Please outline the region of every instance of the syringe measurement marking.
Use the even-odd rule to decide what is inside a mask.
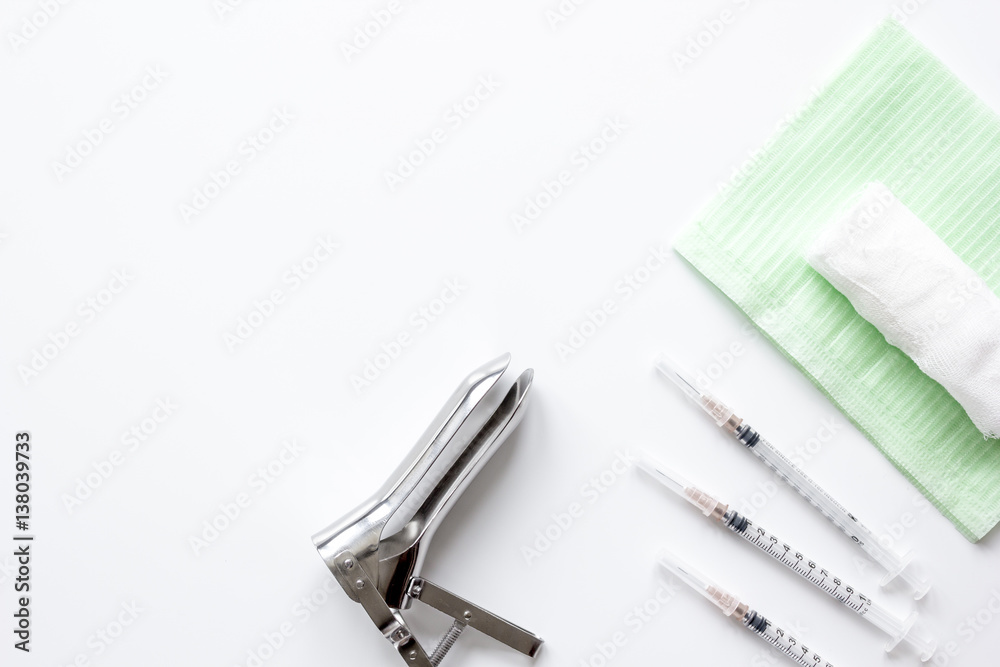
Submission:
[[[815,567],[815,563],[806,560],[804,556],[768,533],[765,529],[756,526],[748,518],[745,531],[733,531],[755,546],[794,571],[860,615],[865,615],[870,608],[871,600],[858,592],[852,587],[822,568]],[[774,548],[780,544],[780,549]]]
[[[681,389],[685,396],[695,402],[723,430],[748,449],[780,478],[789,485],[866,552],[868,556],[888,572],[882,584],[901,576],[914,591],[914,598],[919,599],[927,592],[929,585],[925,577],[913,569],[907,569],[910,558],[892,550],[875,534],[773,446],[744,420],[738,417],[730,407],[709,393],[698,388],[698,383],[675,362],[664,355],[659,355],[655,362],[656,368]]]
[[[757,449],[757,445],[763,445],[799,474],[803,480],[809,483],[812,491],[822,495],[834,506],[854,522],[853,527],[859,532],[868,533],[867,529],[854,518],[847,510],[820,487],[807,475],[762,437],[761,437],[754,447],[750,448],[751,452],[801,496],[850,538],[864,548],[868,546],[851,527],[840,520],[840,518],[830,513],[815,500],[797,482],[778,467]]]
[[[794,637],[786,633],[780,628],[768,621],[765,630],[759,631],[752,627],[747,626],[771,644],[797,662],[808,667],[815,667],[824,661],[820,656],[803,645],[796,649],[798,642]],[[831,663],[826,662],[823,667],[833,667]]]

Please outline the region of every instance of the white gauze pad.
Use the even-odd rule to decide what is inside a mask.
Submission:
[[[906,353],[922,371],[942,385],[963,407],[973,422],[986,437],[1000,437],[1000,300],[973,270],[881,183],[870,184],[847,214],[826,226],[805,255],[808,262],[851,302],[857,312],[880,331],[888,342]]]

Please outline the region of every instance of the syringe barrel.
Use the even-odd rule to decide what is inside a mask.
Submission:
[[[871,623],[880,629],[891,637],[894,645],[900,640],[913,623],[916,617],[915,613],[911,614],[907,619],[900,619],[890,614],[883,608],[875,604],[872,604],[866,615]]]
[[[903,640],[916,647],[925,661],[933,654],[937,643],[921,626],[915,625],[916,617],[915,612],[905,619],[895,616],[872,599],[835,574],[830,572],[762,527],[731,509],[722,519],[726,527],[800,576],[887,634],[890,638],[886,646],[887,653]]]
[[[661,565],[700,593],[718,607],[728,616],[735,616],[749,629],[800,664],[810,667],[833,667],[830,663],[826,662],[796,639],[741,602],[730,593],[720,588],[697,571],[668,551],[663,549],[657,556]]]
[[[737,430],[736,434],[738,439],[749,448],[751,452],[854,541],[863,547],[869,540],[869,531],[841,505],[782,453],[747,425],[743,424]]]
[[[861,616],[866,616],[873,603],[870,597],[866,596],[842,579],[759,525],[734,511],[730,510],[724,517],[723,522],[733,532],[842,604]]]
[[[817,654],[796,638],[782,629],[754,610],[748,610],[742,621],[744,626],[751,630],[797,663],[806,667],[833,667],[831,663],[824,660]]]
[[[909,558],[898,554],[879,542],[876,536],[789,460],[736,415],[731,408],[700,387],[695,379],[678,363],[666,355],[661,354],[655,361],[656,368],[673,382],[691,399],[713,418],[716,424],[732,434],[801,495],[854,541],[875,561],[889,573],[882,582],[883,586],[897,577],[901,578],[913,589],[915,598],[920,599],[931,588],[928,579],[914,566],[910,564]]]
[[[906,568],[910,560],[885,547],[873,533],[782,453],[743,422],[734,435],[757,457],[858,545],[874,560],[889,573],[882,586],[909,569],[902,577],[915,591],[914,596],[918,599],[927,592],[930,585],[911,568]]]

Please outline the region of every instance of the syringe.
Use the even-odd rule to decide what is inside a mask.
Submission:
[[[911,554],[900,555],[883,545],[875,535],[785,456],[734,413],[732,409],[707,392],[700,390],[693,379],[675,362],[662,354],[655,361],[656,368],[675,383],[691,399],[713,418],[717,424],[743,444],[758,458],[857,544],[875,561],[888,572],[879,585],[884,586],[898,576],[913,589],[915,599],[921,599],[930,588],[930,583],[912,560]]]
[[[703,514],[724,524],[728,529],[790,569],[889,635],[885,649],[888,653],[903,639],[918,650],[923,661],[929,660],[935,651],[936,642],[917,621],[918,614],[915,610],[904,620],[897,618],[867,596],[771,533],[694,486],[650,456],[647,452],[643,452],[638,466],[673,491],[700,509]]]
[[[833,667],[831,663],[823,661],[821,657],[792,636],[725,590],[716,586],[702,575],[668,551],[660,551],[658,559],[661,565],[712,602],[727,616],[736,615],[742,624],[796,662],[807,667]]]

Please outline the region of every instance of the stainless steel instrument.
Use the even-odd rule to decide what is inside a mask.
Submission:
[[[475,409],[483,401],[508,367],[510,355],[506,354],[473,371],[455,391],[407,457],[378,492],[351,513],[312,537],[319,553],[349,597],[360,604],[406,663],[417,667],[437,667],[466,627],[471,627],[527,655],[535,657],[543,642],[539,637],[455,595],[419,575],[428,544],[441,520],[480,470],[519,423],[534,373],[530,368],[522,373],[481,425],[465,424]],[[452,627],[429,654],[416,639],[399,612],[409,608],[415,599],[455,619]]]

